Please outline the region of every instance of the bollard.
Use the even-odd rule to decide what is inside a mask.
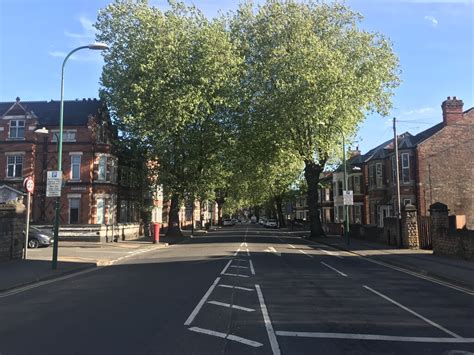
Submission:
[[[160,223],[154,223],[153,226],[154,227],[153,232],[153,244],[159,243]]]

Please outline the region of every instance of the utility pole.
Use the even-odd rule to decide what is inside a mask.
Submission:
[[[402,244],[401,227],[401,208],[400,189],[399,166],[398,142],[398,140],[396,130],[396,119],[394,116],[393,120],[394,142],[395,153],[396,177],[397,200],[397,209],[396,214],[397,212],[398,226],[398,230],[399,246],[402,247],[403,243]]]

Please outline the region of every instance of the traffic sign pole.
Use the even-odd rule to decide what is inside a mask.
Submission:
[[[29,232],[30,216],[31,194],[34,190],[34,180],[30,177],[29,177],[24,180],[24,186],[26,189],[28,193],[27,198],[27,208],[26,221],[25,242],[24,255],[24,259],[27,260],[27,253],[29,238]]]

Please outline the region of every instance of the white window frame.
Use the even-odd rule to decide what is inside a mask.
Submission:
[[[20,120],[14,119],[16,120],[10,120],[9,137],[11,139],[24,139],[25,137],[25,120]],[[22,128],[23,130],[23,135],[21,136],[18,135],[19,129]],[[14,130],[16,133],[16,135],[15,136],[11,134]],[[24,123],[23,124],[23,126],[19,125],[20,122]],[[14,122],[16,123],[14,127],[13,125],[13,121]]]
[[[377,162],[375,165],[375,183],[377,188],[382,188],[384,184],[383,183],[383,165],[381,162]]]
[[[97,224],[104,224],[105,222],[105,199],[103,198],[97,198],[96,201],[96,214]]]
[[[24,155],[25,154],[7,154],[6,157],[6,177],[9,179],[21,179],[23,176]],[[21,161],[21,168],[20,175],[16,176],[18,162],[17,161],[19,157]],[[13,173],[11,177],[9,174],[9,166],[12,165],[13,167]],[[13,158],[15,162],[11,163],[9,162],[10,158]]]
[[[70,153],[71,164],[70,179],[71,180],[76,181],[80,181],[81,179],[81,171],[82,157],[82,153],[78,154],[79,153]],[[76,178],[74,175],[74,167],[77,166],[78,166],[78,175]],[[74,162],[74,158],[79,158],[79,162]]]
[[[76,138],[77,130],[75,129],[65,129],[67,130],[63,130],[63,142],[76,142]],[[51,142],[56,144],[59,136],[59,130],[54,130],[50,131],[52,132]],[[73,138],[72,138],[69,136],[73,133],[74,134]]]
[[[401,154],[402,170],[402,182],[405,183],[409,183],[410,181],[410,157],[409,153],[403,153]],[[407,158],[406,163],[407,163],[405,167],[404,157],[406,157]],[[407,177],[408,177],[406,181],[405,176],[405,171],[407,171]]]
[[[361,192],[361,186],[360,181],[361,181],[360,177],[362,176],[358,175],[354,175],[353,178],[353,184],[354,194],[360,194]]]
[[[100,155],[98,158],[98,166],[97,171],[98,181],[107,181],[107,163],[108,157],[105,155]]]

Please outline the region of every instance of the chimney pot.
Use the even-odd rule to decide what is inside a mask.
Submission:
[[[446,126],[456,122],[463,118],[463,101],[453,96],[453,99],[449,96],[447,100],[442,103],[443,121],[444,125]]]

